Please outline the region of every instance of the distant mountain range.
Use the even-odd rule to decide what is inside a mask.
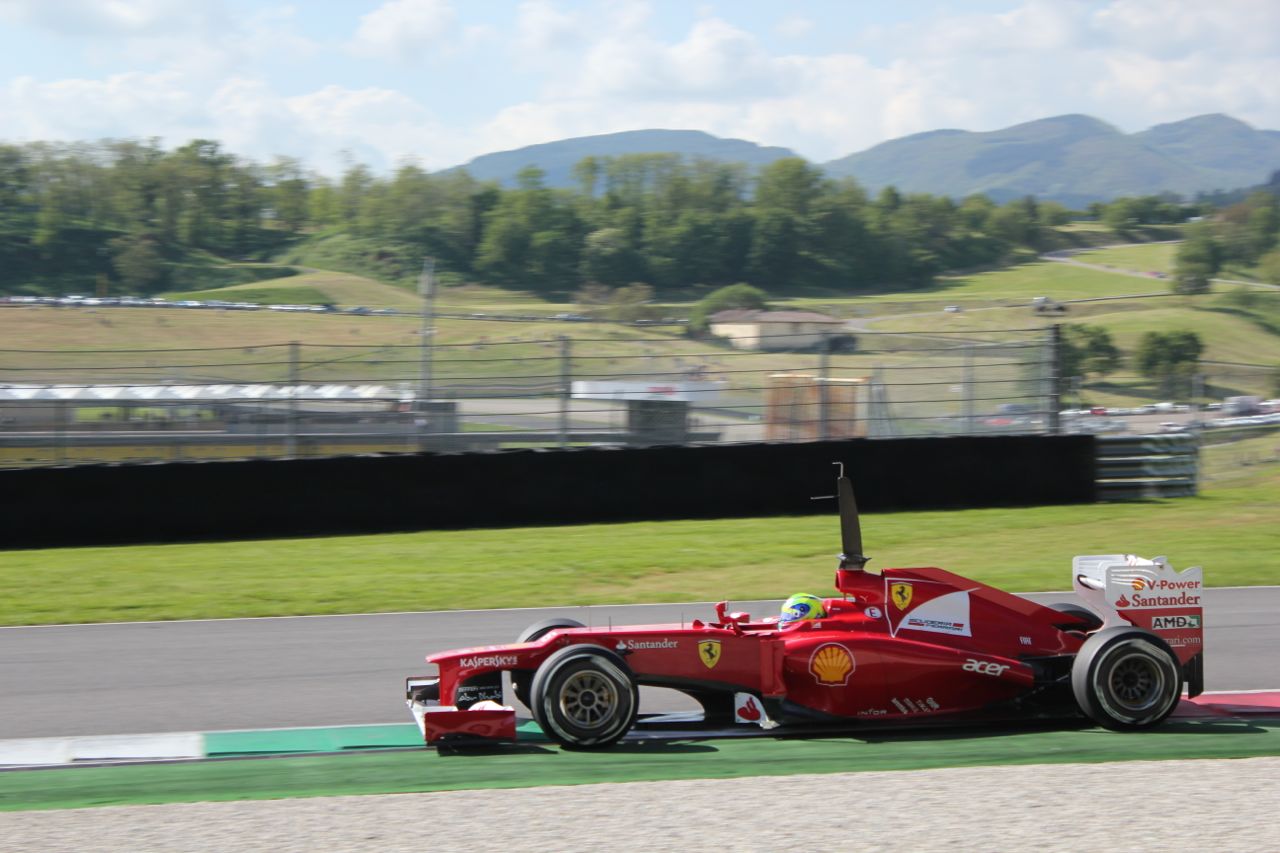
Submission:
[[[544,170],[546,185],[556,187],[576,186],[572,171],[574,165],[587,156],[611,156],[646,153],[677,153],[689,159],[704,159],[743,163],[754,169],[779,159],[799,156],[787,148],[761,146],[744,140],[720,138],[701,131],[654,129],[573,138],[479,156],[462,167],[478,180],[496,180],[508,186],[514,186],[516,173],[532,164]]]
[[[1265,183],[1272,172],[1280,169],[1280,131],[1255,129],[1235,118],[1213,113],[1155,127],[1129,135],[1098,119],[1082,115],[1067,115],[1038,120],[995,131],[936,130],[893,140],[820,165],[832,177],[852,177],[873,193],[890,184],[905,192],[922,192],[958,197],[981,192],[998,201],[1029,195],[1056,200],[1075,207],[1117,197],[1175,192],[1189,197],[1200,191],[1229,190]],[[643,130],[557,141],[479,157],[464,166],[476,178],[512,185],[517,171],[532,164],[545,170],[547,186],[573,187],[572,166],[584,157],[659,152],[748,164],[752,169],[795,154],[789,150],[687,130]]]
[[[1058,116],[983,133],[944,129],[897,139],[823,165],[832,176],[852,176],[873,192],[891,184],[902,190],[959,196],[982,192],[999,201],[1028,194],[1076,205],[1123,196],[1146,195],[1169,191],[1188,196],[1200,191],[1225,190],[1261,184],[1280,166],[1280,132],[1254,129],[1235,119],[1220,114],[1200,116],[1128,135],[1097,119],[1081,115]]]

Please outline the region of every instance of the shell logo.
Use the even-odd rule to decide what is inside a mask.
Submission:
[[[844,686],[856,668],[854,657],[845,645],[834,643],[827,643],[816,648],[810,658],[808,669],[820,686]]]
[[[1142,591],[1146,585],[1144,579],[1140,577],[1134,577],[1131,582],[1131,586],[1134,591]]]

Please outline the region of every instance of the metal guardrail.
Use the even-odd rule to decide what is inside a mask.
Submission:
[[[1195,434],[1099,436],[1096,445],[1096,470],[1095,479],[1099,500],[1116,501],[1192,496],[1198,493],[1199,471],[1199,439]]]

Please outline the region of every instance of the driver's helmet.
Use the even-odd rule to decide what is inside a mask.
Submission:
[[[821,619],[827,615],[822,599],[810,594],[801,593],[793,595],[784,602],[778,624],[782,627],[800,621]]]

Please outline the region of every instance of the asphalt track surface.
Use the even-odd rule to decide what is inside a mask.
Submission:
[[[404,676],[422,672],[424,654],[452,648],[512,641],[525,626],[552,616],[566,616],[591,625],[672,623],[713,616],[710,603],[557,608],[0,628],[0,738],[146,733],[409,722],[402,699]],[[1206,690],[1280,689],[1280,587],[1206,589]],[[671,710],[697,707],[680,694],[653,689],[642,698],[645,710]],[[733,602],[733,608],[759,614],[773,613],[779,602]],[[1029,596],[1045,603],[1073,599],[1067,592]]]

